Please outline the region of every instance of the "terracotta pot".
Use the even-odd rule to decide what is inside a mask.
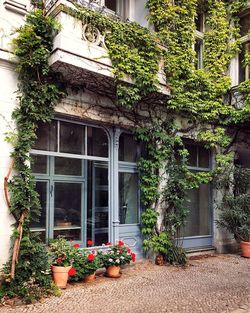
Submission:
[[[116,278],[120,277],[121,273],[120,275],[120,266],[108,266],[106,269],[106,275],[107,277]]]
[[[54,281],[57,286],[62,289],[65,289],[67,285],[68,277],[68,273],[72,266],[63,267],[61,266],[56,266],[52,265],[51,270],[52,270],[53,278]]]
[[[240,243],[241,253],[242,256],[248,258],[250,258],[250,242],[241,241]]]
[[[90,283],[94,281],[95,279],[95,271],[94,273],[89,275],[84,278],[84,282],[86,283]]]

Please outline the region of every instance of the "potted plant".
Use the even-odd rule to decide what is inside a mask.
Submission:
[[[74,259],[73,260],[72,265],[75,270],[75,274],[70,277],[71,281],[78,281],[84,279],[84,282],[92,282],[95,278],[95,273],[98,268],[100,268],[100,259],[97,252],[94,250],[78,249],[78,252],[74,255]]]
[[[120,277],[120,266],[123,265],[128,264],[132,261],[135,262],[136,258],[136,257],[135,253],[131,252],[130,248],[123,243],[122,241],[117,241],[119,242],[115,245],[109,245],[104,249],[98,252],[101,260],[102,265],[106,268],[106,276],[114,278]]]
[[[250,258],[250,195],[249,191],[250,183],[250,169],[235,167],[232,174],[233,178],[230,183],[230,192],[225,195],[223,199],[222,203],[220,207],[221,211],[217,224],[232,233],[237,241],[240,242],[241,252],[242,256]]]
[[[58,239],[52,240],[49,245],[49,252],[51,260],[51,268],[55,284],[60,288],[66,288],[69,275],[69,271],[70,271],[72,267],[72,263],[74,256],[76,252],[74,246],[72,246],[71,242],[67,241],[64,237],[60,236],[59,235]],[[71,276],[74,273],[70,272]]]

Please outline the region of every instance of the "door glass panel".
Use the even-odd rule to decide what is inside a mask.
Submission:
[[[120,224],[131,224],[138,223],[138,178],[137,174],[131,173],[119,173],[119,210]]]
[[[132,135],[124,133],[123,132],[120,136],[119,143],[119,161],[134,162],[136,162],[137,158],[137,151],[138,145]]]
[[[187,220],[186,224],[184,228],[181,232],[181,236],[187,237],[196,236],[211,235],[211,230],[210,228],[211,220],[209,204],[209,184],[202,184],[199,188],[190,190],[188,192],[188,197],[190,201],[187,204],[190,211]]]
[[[55,174],[58,175],[66,175],[79,176],[83,176],[82,170],[82,166],[83,160],[79,159],[57,157],[56,157],[55,158]]]
[[[36,134],[37,138],[34,144],[33,149],[49,151],[57,151],[57,121],[52,121],[49,123],[38,123],[38,127],[36,131]]]
[[[31,221],[30,225],[31,229],[37,231],[41,232],[41,238],[44,242],[45,241],[46,231],[46,218],[47,198],[47,182],[43,181],[37,181],[35,190],[36,190],[39,196],[39,198],[41,206],[41,212],[40,210],[41,215],[38,217],[31,213]]]
[[[108,162],[100,162],[88,161],[88,175],[87,198],[87,240],[92,240],[95,245],[100,245],[108,241],[109,217],[109,197],[108,174]]]
[[[64,235],[67,239],[76,240],[81,240],[81,219],[82,197],[82,183],[55,182],[54,187],[54,238],[59,235]]]
[[[31,154],[31,167],[32,173],[42,174],[46,174],[47,172],[47,156],[41,155],[37,155],[33,154],[32,156]]]
[[[92,156],[107,157],[108,157],[108,140],[107,135],[103,129],[99,128],[92,127],[88,127],[88,138],[87,142],[88,150],[88,155]]]
[[[60,122],[60,152],[74,154],[79,154],[81,155],[85,153],[85,134],[84,136],[85,131],[85,127],[81,125],[70,123],[64,122]]]

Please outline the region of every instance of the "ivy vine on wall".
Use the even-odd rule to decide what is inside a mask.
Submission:
[[[142,218],[142,233],[145,237],[144,244],[145,249],[165,254],[170,251],[167,258],[171,262],[182,262],[185,258],[173,240],[178,234],[180,227],[184,225],[188,212],[186,202],[186,191],[212,179],[213,173],[193,173],[188,170],[187,163],[188,154],[182,138],[189,130],[196,129],[196,135],[192,137],[211,148],[220,148],[226,152],[231,141],[226,134],[227,126],[242,122],[250,116],[249,81],[243,83],[238,87],[245,97],[245,105],[239,110],[225,104],[225,98],[230,88],[230,79],[227,72],[231,57],[240,49],[239,36],[238,14],[246,2],[239,0],[224,1],[220,0],[199,1],[195,0],[148,0],[149,20],[154,26],[155,33],[135,23],[116,21],[104,16],[100,13],[78,6],[74,9],[62,5],[62,10],[85,23],[97,27],[106,37],[108,52],[113,64],[116,88],[116,103],[122,107],[132,110],[141,103],[146,96],[157,92],[159,84],[157,76],[159,60],[163,56],[165,63],[165,74],[171,89],[171,99],[164,104],[164,114],[143,121],[135,131],[136,137],[147,144],[147,157],[140,160],[142,201],[145,208]],[[17,133],[11,137],[14,148],[13,156],[15,174],[10,182],[11,210],[17,221],[15,234],[17,238],[12,259],[12,267],[18,259],[16,245],[20,245],[21,229],[26,240],[30,235],[29,229],[30,211],[39,210],[39,203],[30,168],[28,154],[36,138],[35,131],[39,121],[47,122],[51,120],[55,106],[63,95],[58,83],[58,76],[52,73],[48,65],[48,58],[52,49],[53,39],[58,26],[53,19],[44,15],[42,9],[37,9],[27,17],[26,25],[19,30],[19,35],[15,41],[15,53],[19,60],[18,64],[19,80],[18,96],[19,104],[12,115],[16,122]],[[207,16],[206,24],[208,28],[204,36],[204,69],[196,69],[193,47],[195,40],[195,17],[200,6]],[[222,169],[231,159],[225,152],[217,157],[218,168]],[[132,78],[133,84],[125,84],[122,79],[127,75]],[[187,127],[182,127],[178,121],[178,115],[186,121]],[[160,50],[158,42],[167,46],[167,50]],[[244,62],[249,65],[249,55]],[[179,259],[174,259],[174,255],[180,255]],[[152,101],[152,108],[156,104]]]

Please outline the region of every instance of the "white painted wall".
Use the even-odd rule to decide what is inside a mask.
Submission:
[[[5,142],[5,133],[14,129],[14,125],[11,118],[11,115],[16,104],[17,76],[14,63],[14,56],[10,53],[11,49],[11,41],[14,35],[13,34],[16,28],[20,26],[24,21],[24,12],[15,12],[11,10],[11,5],[12,1],[5,1],[1,0],[0,3],[0,148],[0,218],[0,266],[7,261],[9,253],[10,243],[10,238],[12,231],[11,223],[12,225],[14,221],[13,217],[9,212],[5,199],[4,192],[4,178],[7,174],[11,160],[9,157],[12,149],[11,145]],[[18,0],[19,4],[28,4],[28,0]],[[10,4],[10,7],[7,9],[3,2]]]

